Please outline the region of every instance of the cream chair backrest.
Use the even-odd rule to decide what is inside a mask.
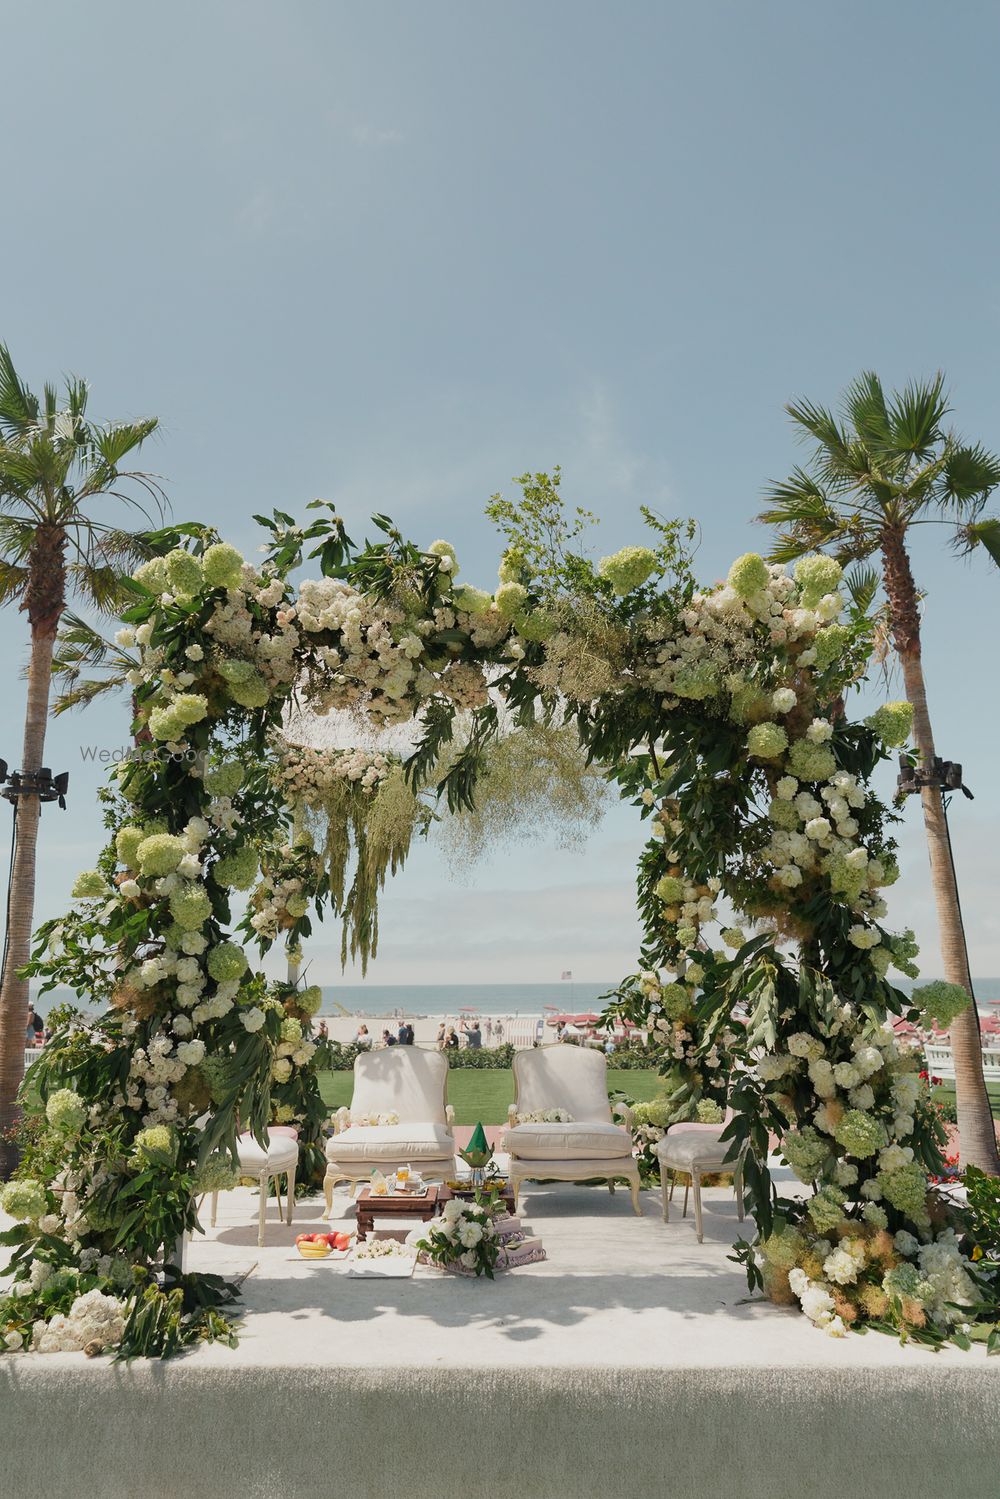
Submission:
[[[443,1053],[423,1050],[414,1046],[396,1046],[359,1054],[354,1065],[354,1085],[351,1109],[352,1114],[374,1114],[397,1113],[401,1124],[445,1123],[448,1063]]]
[[[607,1092],[607,1063],[604,1053],[563,1043],[554,1043],[537,1048],[516,1052],[513,1065],[518,1113],[531,1113],[557,1108],[565,1109],[575,1122],[612,1122]]]

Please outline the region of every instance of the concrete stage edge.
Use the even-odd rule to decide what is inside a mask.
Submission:
[[[0,1496],[19,1499],[73,1492],[74,1499],[305,1498],[331,1494],[363,1499],[591,1499],[864,1499],[994,1499],[1000,1492],[1000,1359],[948,1350],[936,1355],[874,1334],[835,1340],[813,1330],[799,1313],[746,1300],[745,1279],[726,1257],[737,1228],[731,1193],[706,1192],[706,1244],[698,1246],[690,1219],[660,1224],[658,1193],[643,1192],[644,1218],[634,1218],[625,1195],[567,1185],[526,1189],[523,1212],[550,1252],[548,1261],[479,1284],[420,1269],[411,1282],[357,1282],[329,1263],[307,1264],[294,1257],[293,1234],[319,1217],[321,1203],[306,1204],[291,1231],[270,1218],[266,1248],[255,1247],[255,1199],[245,1190],[224,1197],[218,1230],[192,1249],[193,1266],[225,1273],[256,1266],[246,1285],[246,1333],[238,1351],[209,1347],[165,1364],[114,1365],[72,1354],[0,1357]],[[340,1191],[334,1209],[350,1216],[348,1197]]]

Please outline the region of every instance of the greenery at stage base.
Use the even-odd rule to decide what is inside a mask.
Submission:
[[[490,753],[509,734],[567,727],[650,827],[638,881],[645,937],[639,969],[612,998],[608,1012],[650,1030],[676,1118],[728,1104],[759,1239],[741,1250],[751,1278],[834,1334],[863,1321],[937,1341],[991,1305],[993,1271],[973,1264],[965,1221],[927,1186],[940,1169],[941,1129],[910,1055],[899,1050],[882,1022],[910,1006],[887,974],[913,971],[913,934],[887,931],[882,891],[897,876],[890,815],[868,784],[874,767],[907,737],[906,705],[889,705],[862,725],[845,716],[845,695],[865,671],[870,624],[830,558],[805,557],[791,575],[751,554],[736,560],[725,583],[698,590],[685,551],[686,528],[648,516],[654,545],[627,547],[594,566],[578,541],[586,516],[566,523],[555,477],[525,476],[519,501],[495,500],[490,512],[507,536],[498,585],[490,593],[460,583],[454,549],[443,540],[419,549],[378,516],[382,539],[355,550],[336,515],[325,511],[305,530],[278,515],[259,569],[193,526],[163,536],[166,553],[138,569],[121,643],[139,654],[132,681],[142,755],[122,768],[107,805],[110,840],[95,868],[78,878],[73,909],[41,929],[31,971],[46,987],[67,986],[105,1006],[99,1020],[75,1019],[60,1030],[29,1075],[47,1124],[1,1204],[18,1219],[16,1284],[0,1305],[7,1346],[117,1346],[128,1354],[220,1332],[217,1297],[170,1270],[171,1247],[196,1224],[197,1195],[235,1179],[237,1131],[295,1122],[311,1172],[325,1112],[316,1084],[312,1027],[320,992],[253,974],[240,937],[265,951],[280,938],[294,956],[325,907],[342,916],[347,950],[363,959],[376,948],[378,889],[431,818],[489,802]],[[310,714],[347,710],[375,727],[417,720],[417,746],[405,762],[334,750],[300,790],[283,730],[292,693]],[[776,1199],[765,1164],[772,1135],[808,1191],[801,1202]],[[164,1306],[139,1313],[158,1270],[192,1306],[159,1338]],[[289,577],[307,550],[322,576],[294,587]],[[248,912],[234,932],[233,892],[247,890]],[[935,1013],[957,998],[934,992]]]

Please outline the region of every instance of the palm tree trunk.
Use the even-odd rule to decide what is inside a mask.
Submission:
[[[901,663],[907,698],[913,709],[913,735],[923,767],[930,768],[936,755],[922,667],[918,598],[901,529],[887,528],[882,538],[885,589],[890,605],[894,643]],[[974,1165],[991,1174],[1000,1176],[1000,1167],[992,1109],[984,1078],[978,1013],[974,1001],[952,1021],[951,1037],[956,1079],[957,1115],[962,1166]],[[968,952],[942,794],[938,786],[924,786],[921,794],[944,977],[973,995]]]
[[[17,978],[17,970],[29,959],[32,930],[36,869],[36,852],[40,807],[37,795],[20,796],[16,807],[17,843],[9,896],[8,946],[0,991],[0,1178],[10,1174],[16,1164],[17,1153],[9,1134],[17,1121],[17,1092],[22,1078],[29,994],[29,980]],[[49,626],[32,629],[26,712],[21,768],[24,773],[35,773],[42,765],[47,720],[55,630]]]

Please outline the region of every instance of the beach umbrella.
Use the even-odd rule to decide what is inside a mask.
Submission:
[[[595,1025],[600,1019],[599,1015],[593,1012],[586,1012],[569,1018],[569,1023],[579,1026]]]

